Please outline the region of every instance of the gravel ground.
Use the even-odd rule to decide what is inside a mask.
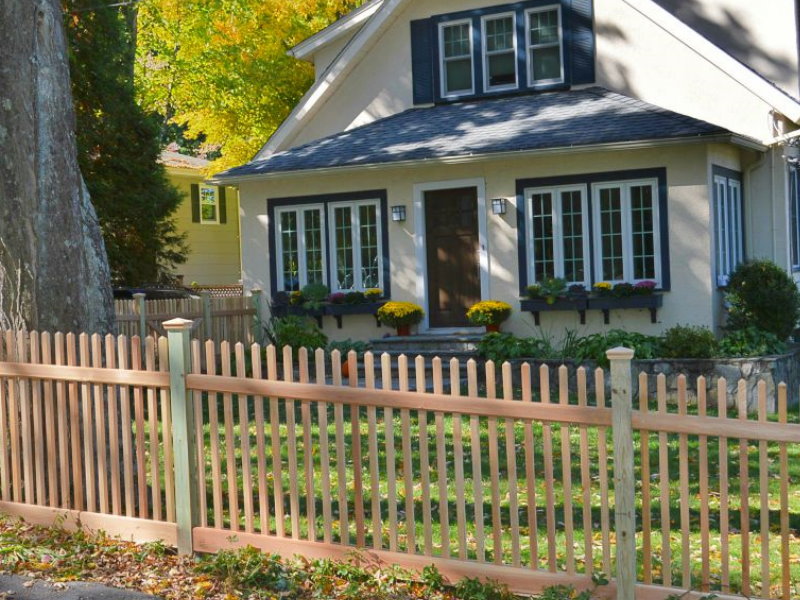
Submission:
[[[118,589],[92,583],[75,582],[54,584],[40,580],[11,575],[0,575],[0,600],[49,600],[53,599],[66,600],[157,600],[156,597],[129,590]]]

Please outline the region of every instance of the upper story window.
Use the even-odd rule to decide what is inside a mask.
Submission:
[[[215,224],[219,223],[219,196],[217,187],[207,186],[200,186],[200,222],[203,224]]]
[[[484,17],[482,25],[483,29],[484,89],[489,90],[514,89],[518,86],[517,75],[517,64],[515,14],[511,13],[498,16]]]
[[[443,97],[473,93],[473,61],[472,38],[472,26],[470,20],[451,24],[445,24],[441,26],[442,92]]]
[[[564,80],[561,15],[560,7],[557,6],[531,10],[526,13],[527,19],[527,54],[529,82],[533,84],[546,82],[557,83]]]

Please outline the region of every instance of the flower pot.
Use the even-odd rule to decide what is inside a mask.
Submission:
[[[410,325],[406,324],[402,325],[397,325],[397,335],[400,336],[410,336]]]
[[[498,332],[500,331],[500,324],[488,324],[484,327],[486,327],[486,331],[487,333]]]
[[[343,378],[349,378],[349,362],[350,361],[346,360],[341,364],[341,371]]]

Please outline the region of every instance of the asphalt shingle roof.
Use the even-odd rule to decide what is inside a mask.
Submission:
[[[723,128],[597,87],[588,89],[499,98],[412,109],[348,131],[329,136],[221,173],[220,177],[231,177],[328,168],[386,164],[399,161],[409,161],[533,150],[587,146],[596,144],[704,136],[727,133]]]

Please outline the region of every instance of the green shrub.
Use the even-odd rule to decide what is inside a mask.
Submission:
[[[477,578],[464,578],[455,585],[453,590],[455,597],[461,600],[515,600],[515,596],[506,586],[494,581],[482,581]]]
[[[575,340],[573,344],[575,354],[573,358],[578,361],[591,360],[597,362],[601,367],[610,365],[605,352],[612,348],[622,346],[635,350],[635,359],[648,359],[659,358],[661,338],[638,333],[621,330],[611,330],[605,333],[599,333]]]
[[[355,351],[360,359],[363,357],[365,353],[371,350],[371,344],[368,342],[360,341],[356,341],[349,339],[338,341],[333,341],[329,342],[326,349],[328,353],[332,352],[334,350],[338,350],[341,354],[343,360],[345,361],[350,351]]]
[[[241,588],[259,590],[267,589],[282,594],[291,591],[294,586],[289,570],[277,555],[268,555],[251,546],[235,550],[223,550],[213,555],[208,555],[200,559],[195,567],[198,572],[222,579],[228,589]]]
[[[721,356],[730,357],[748,357],[781,354],[786,351],[786,344],[773,334],[769,332],[761,330],[753,326],[729,332],[719,343],[719,352]]]
[[[267,329],[267,334],[271,342],[280,349],[287,345],[293,348],[295,357],[299,348],[304,347],[310,351],[326,347],[328,341],[327,337],[312,318],[291,315],[285,317],[273,319]]]
[[[800,317],[800,292],[791,277],[780,267],[768,260],[759,260],[740,264],[730,276],[727,291],[727,299],[730,304],[727,330],[734,331],[753,326],[777,336],[779,340],[784,341],[792,334]]]
[[[702,359],[711,358],[717,354],[717,341],[712,331],[705,327],[676,325],[666,331],[661,341],[661,358],[685,358]]]
[[[500,362],[518,358],[547,358],[553,354],[553,349],[547,340],[532,338],[518,338],[509,333],[489,333],[483,337],[477,345],[478,354],[485,359]]]
[[[365,303],[367,301],[366,297],[364,293],[360,291],[351,291],[346,294],[344,300],[344,304],[356,305]]]
[[[323,303],[327,300],[329,293],[329,288],[323,284],[308,284],[302,288],[301,292],[303,300],[303,307],[309,310],[313,310],[321,308]]]

